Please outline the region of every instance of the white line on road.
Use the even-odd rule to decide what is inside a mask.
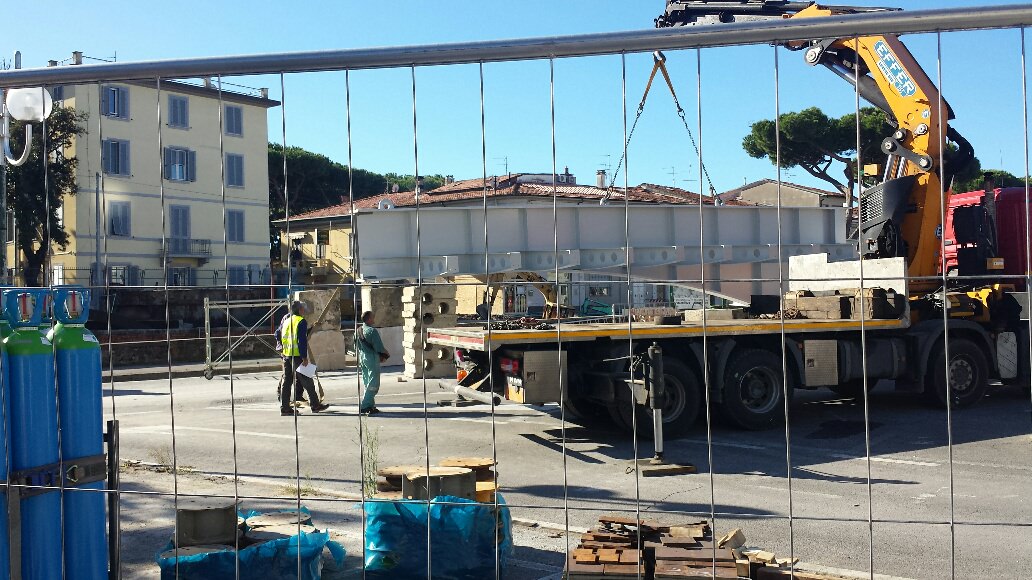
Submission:
[[[764,446],[740,443],[732,443],[713,441],[711,445],[715,446],[755,450],[769,450],[770,448]],[[696,444],[707,445],[708,442],[704,440],[692,439],[682,439],[681,442],[692,443]]]
[[[793,494],[799,494],[810,495],[833,499],[841,499],[842,496],[834,494],[809,491],[801,490],[796,487],[792,491]],[[768,486],[756,484],[746,484],[747,487],[784,492],[787,492],[787,487],[783,488],[772,486]]]
[[[151,414],[158,413],[168,413],[168,409],[164,410],[141,411],[133,412],[120,412],[113,415],[106,415],[106,418],[114,418],[127,416],[134,415]]]
[[[163,425],[157,426],[145,426],[122,429],[122,432],[144,433],[155,434],[171,434],[171,428]],[[254,437],[258,437],[294,440],[296,435],[279,434],[236,430],[235,434]],[[192,431],[229,434],[233,434],[234,430],[211,428],[184,426],[177,426],[175,431]]]
[[[940,463],[930,462],[880,457],[872,457],[869,459],[873,462],[918,466],[933,467],[938,467]],[[832,457],[850,460],[866,460],[866,456],[859,456],[843,454],[831,454]]]

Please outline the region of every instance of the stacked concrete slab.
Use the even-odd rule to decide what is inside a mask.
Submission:
[[[305,317],[309,324],[309,347],[312,359],[320,370],[339,370],[345,368],[347,363],[345,339],[341,331],[341,317],[339,292],[327,289],[299,291],[295,293],[295,299],[304,302],[306,306]]]
[[[457,304],[455,285],[426,285],[404,288],[402,292],[402,312],[404,333],[403,338],[405,376],[412,378],[453,378],[456,372],[452,349],[426,343],[426,329],[433,328],[454,327],[457,323]]]

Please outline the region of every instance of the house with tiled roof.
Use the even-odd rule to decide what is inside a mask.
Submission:
[[[301,283],[338,283],[350,280],[354,277],[351,218],[354,213],[398,208],[467,207],[503,207],[545,205],[559,204],[596,206],[601,203],[638,205],[655,204],[713,205],[713,199],[683,189],[646,183],[634,187],[607,189],[604,171],[598,173],[595,185],[577,184],[576,177],[567,170],[553,177],[551,173],[519,173],[452,181],[430,191],[410,191],[386,193],[311,211],[272,221],[272,227],[279,231],[282,266],[290,265],[300,277],[295,280]],[[738,201],[730,200],[730,204],[739,205]]]
[[[841,207],[847,203],[846,195],[840,192],[820,189],[788,182],[782,181],[780,188],[780,198],[782,207]],[[716,195],[722,204],[738,203],[746,205],[777,206],[779,197],[778,182],[772,179],[762,179]]]

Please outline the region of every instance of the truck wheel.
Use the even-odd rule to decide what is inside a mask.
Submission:
[[[612,427],[611,418],[607,412],[606,406],[580,398],[567,397],[564,403],[566,420],[584,427]]]
[[[700,411],[702,395],[698,380],[693,370],[677,359],[664,356],[663,361],[666,392],[666,398],[663,411],[664,438],[677,438],[686,435],[696,421]],[[652,410],[646,406],[634,405],[635,410],[638,414],[637,420],[638,434],[650,440],[654,437]],[[627,431],[632,431],[633,427],[630,402],[624,401],[609,409],[614,423]]]
[[[722,409],[727,418],[740,427],[751,430],[760,430],[772,427],[784,420],[785,388],[781,357],[769,351],[758,349],[739,350],[727,363],[722,390]]]
[[[949,367],[949,382],[952,393],[950,408],[960,408],[972,405],[983,397],[988,387],[989,365],[982,350],[972,341],[965,339],[950,340],[949,347],[950,360]],[[932,360],[932,367],[926,377],[924,395],[935,405],[946,409],[946,388],[947,382],[945,352],[940,351]]]

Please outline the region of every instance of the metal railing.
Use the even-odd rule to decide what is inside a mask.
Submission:
[[[607,409],[590,407],[576,433],[572,408],[564,404],[544,412],[492,405],[482,413],[431,409],[432,389],[384,381],[391,416],[379,423],[355,416],[363,382],[351,369],[324,382],[339,389],[337,425],[357,425],[357,445],[338,428],[326,433],[296,417],[277,423],[257,413],[273,412],[273,379],[255,375],[256,390],[235,381],[231,347],[222,361],[229,371],[227,383],[204,383],[216,396],[195,397],[168,357],[167,385],[145,384],[112,370],[106,392],[111,417],[134,422],[120,437],[122,459],[146,453],[154,435],[170,434],[166,469],[174,485],[157,491],[129,485],[104,492],[118,499],[167,499],[159,508],[171,512],[183,497],[218,495],[240,500],[289,502],[300,509],[305,494],[325,512],[349,514],[366,507],[365,470],[378,459],[369,451],[379,444],[396,453],[415,453],[429,467],[435,452],[467,454],[475,447],[502,461],[501,478],[510,478],[508,507],[527,522],[539,522],[538,513],[559,514],[561,537],[540,541],[564,545],[540,574],[557,579],[578,538],[575,532],[607,511],[681,521],[705,517],[721,530],[756,525],[755,541],[777,544],[780,555],[824,558],[833,568],[860,567],[862,574],[920,575],[930,578],[1012,574],[1031,566],[1021,546],[1031,519],[1020,499],[1028,470],[1028,391],[1008,391],[987,408],[962,418],[946,396],[946,416],[921,414],[906,396],[891,399],[869,395],[866,371],[859,389],[846,398],[805,390],[792,403],[789,367],[806,372],[823,362],[795,348],[784,318],[766,320],[779,340],[777,351],[744,350],[743,375],[776,357],[778,374],[755,373],[743,390],[776,380],[775,412],[783,415],[784,432],[742,433],[730,430],[715,417],[728,412],[728,392],[717,388],[730,376],[728,351],[714,348],[713,327],[703,315],[700,341],[677,351],[671,367],[689,367],[698,374],[699,424],[666,452],[696,462],[701,475],[657,485],[641,479],[639,436],[651,430],[632,403],[628,414],[613,413],[635,433],[629,442],[617,441],[606,431],[594,443],[584,434]],[[483,67],[494,63],[636,53],[768,44],[801,39],[932,32],[937,41],[942,32],[1020,27],[1024,89],[1024,27],[1032,25],[1032,5],[864,14],[827,18],[459,44],[171,60],[0,71],[0,87],[102,83],[117,80],[343,71],[400,68],[411,70],[414,174],[419,175],[415,70],[419,67],[472,64],[480,67],[481,140],[485,180],[488,160]],[[613,338],[606,355],[611,368],[642,354],[636,321],[605,317],[585,320],[626,324],[626,333]],[[140,272],[138,284],[162,290],[165,329],[177,327],[166,268]],[[186,454],[211,481],[228,478],[234,489],[215,494],[182,474]],[[595,329],[560,321],[547,338],[561,350]],[[211,240],[167,240],[169,255],[209,256]],[[258,283],[276,297],[298,288],[286,270]],[[862,366],[884,363],[868,350],[867,335],[879,331],[860,315]],[[784,271],[725,281],[744,285],[762,279],[788,289]],[[226,299],[215,311],[228,309],[231,288],[223,269],[211,269],[211,284],[225,287]],[[651,280],[655,284],[682,282],[705,291],[711,282],[702,267],[700,278]],[[557,175],[556,110],[550,101],[553,175]],[[153,561],[150,547],[125,574],[133,577]],[[146,403],[140,392],[163,399],[162,409],[135,410]],[[778,48],[773,48],[774,100],[779,99]],[[290,487],[266,493],[254,490],[267,479]],[[347,166],[351,168],[351,109],[347,108]],[[168,424],[148,424],[145,413],[167,413]],[[432,282],[421,277],[401,284],[423,291]],[[702,69],[698,66],[699,116],[702,125]],[[946,383],[961,371],[942,363]],[[281,139],[286,142],[287,104],[284,98]],[[539,556],[517,558],[529,571]],[[362,541],[348,550],[365,556],[366,541]],[[377,440],[370,424],[393,435]],[[316,460],[306,454],[309,444],[320,445]],[[1008,498],[1004,510],[985,497]],[[557,241],[550,247],[558,265],[561,250]],[[196,286],[206,286],[209,276],[197,273]],[[115,529],[132,514],[115,514]],[[412,463],[395,455],[380,462]],[[625,303],[633,302],[629,275]],[[860,268],[859,286],[870,283]],[[627,105],[625,68],[622,102]],[[456,424],[463,429],[436,435]],[[484,195],[484,220],[491,211]],[[533,443],[533,453],[517,455]],[[638,380],[629,370],[626,384]],[[111,280],[98,290],[112,291]]]

